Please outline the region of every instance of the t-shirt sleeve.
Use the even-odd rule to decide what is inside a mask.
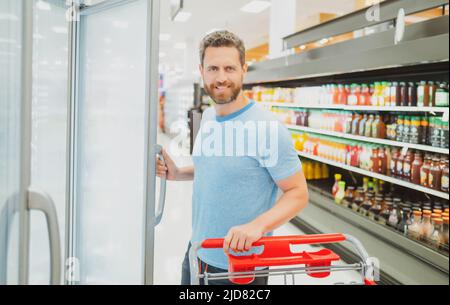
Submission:
[[[266,168],[274,181],[277,181],[285,179],[293,175],[302,170],[301,162],[293,144],[291,135],[287,128],[278,121],[272,121],[266,133],[266,139],[262,143],[258,143],[260,148],[258,156],[260,165]]]

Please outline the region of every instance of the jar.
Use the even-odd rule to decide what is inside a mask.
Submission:
[[[359,210],[359,213],[364,216],[368,216],[368,212],[371,207],[373,206],[374,202],[374,195],[370,193],[366,193],[368,194],[366,195],[363,203]]]
[[[375,201],[373,205],[368,211],[368,218],[374,221],[378,221],[379,215],[381,211],[383,202],[383,198],[380,196],[376,196],[375,199]]]
[[[358,187],[356,191],[356,194],[352,204],[352,210],[356,212],[358,212],[359,208],[361,207],[363,202],[364,202],[364,188],[362,187]]]
[[[434,157],[432,161],[432,164],[430,170],[428,182],[428,187],[432,189],[440,191],[441,187],[442,171],[440,167],[440,161],[438,157]]]
[[[417,152],[417,153],[414,154],[414,160],[412,164],[411,173],[411,182],[415,184],[420,185],[421,183],[420,174],[421,176],[421,170],[423,163],[423,161],[422,154]]]
[[[349,208],[352,208],[353,200],[354,202],[355,192],[355,187],[353,186],[348,186],[346,191],[345,194],[342,205]]]

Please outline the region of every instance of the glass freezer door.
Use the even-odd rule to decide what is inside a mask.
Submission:
[[[77,87],[75,128],[73,214],[69,223],[70,239],[68,263],[77,268],[70,275],[69,284],[153,284],[153,240],[155,220],[155,166],[154,162],[157,124],[156,118],[158,81],[157,56],[159,2],[154,0],[122,1],[105,1],[93,6],[81,8],[78,30],[78,73],[76,77]]]

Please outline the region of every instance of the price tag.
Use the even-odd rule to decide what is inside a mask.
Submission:
[[[404,147],[403,147],[401,151],[401,155],[404,156],[406,155],[409,148],[406,146]]]
[[[442,121],[444,122],[448,122],[449,120],[449,109],[447,108],[443,113]]]

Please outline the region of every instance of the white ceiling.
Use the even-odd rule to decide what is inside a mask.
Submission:
[[[269,41],[269,30],[270,8],[258,14],[251,14],[240,11],[241,7],[252,1],[250,0],[184,0],[184,6],[183,10],[192,14],[191,18],[185,23],[174,22],[170,20],[170,1],[164,0],[161,4],[161,15],[160,32],[172,35],[170,41],[160,41],[160,51],[166,55],[159,60],[164,66],[171,70],[175,68],[186,69],[186,61],[195,61],[195,67],[198,63],[197,54],[198,45],[202,37],[212,29],[227,29],[235,33],[243,39],[247,49],[249,49]],[[341,15],[353,11],[355,7],[355,0],[296,0],[297,27],[310,17],[320,13],[332,13]],[[187,43],[188,48],[184,50],[174,49],[174,44],[180,42]],[[284,0],[272,0],[272,5],[280,5]],[[187,66],[192,68],[192,63]]]

